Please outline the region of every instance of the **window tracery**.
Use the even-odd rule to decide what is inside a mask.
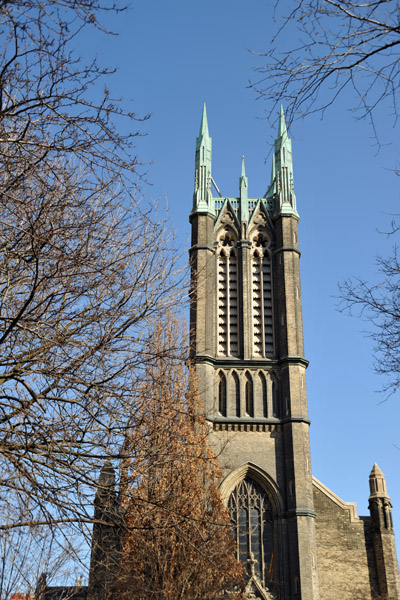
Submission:
[[[276,562],[277,558],[274,554],[274,526],[271,503],[266,493],[259,484],[247,476],[235,488],[228,501],[228,508],[232,525],[233,534],[236,540],[237,554],[237,559],[243,562],[250,577],[252,568],[264,586],[272,587],[276,577]]]

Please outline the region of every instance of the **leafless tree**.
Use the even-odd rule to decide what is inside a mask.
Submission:
[[[355,102],[349,106],[358,118],[368,118],[372,125],[376,141],[380,142],[378,118],[384,107],[394,126],[398,125],[399,109],[398,101],[400,86],[400,8],[397,0],[304,0],[289,3],[288,13],[282,14],[285,9],[282,2],[275,3],[277,31],[269,51],[263,57],[264,65],[257,70],[263,75],[254,85],[260,94],[271,102],[270,116],[276,114],[276,105],[282,101],[289,122],[315,112],[324,113],[344,92],[351,91],[355,93]],[[369,324],[369,334],[375,343],[376,371],[386,377],[385,391],[391,393],[398,389],[400,379],[399,342],[400,338],[399,273],[399,259],[396,247],[391,258],[377,258],[382,277],[381,282],[375,285],[363,280],[348,280],[341,285],[342,309],[362,316]],[[400,229],[394,225],[392,235],[398,235]]]
[[[355,314],[365,319],[368,324],[367,334],[373,341],[375,345],[375,369],[377,373],[385,377],[386,383],[383,388],[383,393],[390,394],[398,391],[400,383],[400,258],[398,249],[395,245],[392,255],[387,258],[378,257],[377,261],[380,274],[380,282],[373,285],[363,280],[348,280],[339,286],[342,298],[341,309],[351,314]],[[393,223],[392,234],[398,234],[399,226]]]
[[[148,326],[166,306],[177,302],[181,292],[175,273],[173,240],[168,232],[168,225],[136,192],[137,166],[133,144],[138,129],[135,117],[102,86],[109,83],[110,72],[92,61],[85,65],[75,53],[81,31],[93,26],[101,29],[101,12],[123,10],[108,0],[8,0],[0,5],[1,60],[0,82],[0,531],[47,526],[53,533],[58,526],[72,524],[83,533],[93,520],[93,491],[100,468],[106,459],[119,460],[121,441],[135,422],[135,388],[154,352],[148,340]]]
[[[352,108],[358,117],[368,116],[375,130],[375,115],[387,101],[387,115],[396,123],[399,115],[398,96],[400,85],[400,44],[399,5],[397,0],[375,0],[362,2],[357,0],[303,0],[299,2],[289,2],[288,14],[283,15],[283,2],[276,1],[277,32],[268,51],[262,55],[264,65],[257,70],[263,75],[254,85],[261,95],[271,100],[271,115],[276,113],[275,106],[282,101],[285,105],[288,121],[319,111],[323,112],[334,103],[340,94],[349,88],[354,91],[356,99]]]
[[[127,437],[126,446],[135,449],[134,456],[124,464],[121,487],[126,525],[121,563],[116,589],[115,597],[148,600],[155,598],[172,600],[205,598],[218,599],[226,593],[234,600],[244,599],[243,565],[237,562],[229,517],[218,489],[222,476],[217,460],[207,443],[209,431],[197,393],[194,375],[190,369],[189,377],[183,361],[165,354],[165,349],[176,346],[187,348],[180,333],[181,323],[169,312],[166,321],[155,326],[152,340],[160,357],[149,366],[148,375],[141,391],[148,401],[142,406],[140,425]]]
[[[28,596],[34,594],[37,583],[42,573],[46,572],[48,581],[52,582],[56,576],[63,577],[70,576],[69,570],[71,566],[70,559],[71,555],[68,545],[56,544],[53,537],[48,535],[48,532],[40,528],[20,528],[4,531],[0,537],[0,600],[9,600],[16,594]]]

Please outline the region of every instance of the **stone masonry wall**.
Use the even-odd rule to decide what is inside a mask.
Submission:
[[[375,597],[374,592],[377,588],[375,560],[370,529],[370,517],[357,517],[355,504],[344,502],[332,492],[314,478],[313,483],[315,509],[317,514],[316,521],[317,559],[321,600],[371,600]]]

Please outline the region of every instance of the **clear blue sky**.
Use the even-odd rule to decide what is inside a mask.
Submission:
[[[389,229],[391,215],[398,213],[399,179],[392,170],[399,162],[398,147],[388,144],[377,155],[367,123],[354,121],[348,110],[352,98],[347,96],[321,121],[318,116],[296,123],[292,130],[295,185],[300,222],[301,274],[306,358],[310,361],[307,377],[311,434],[313,474],[346,501],[356,501],[360,515],[368,514],[368,476],[375,460],[384,471],[393,503],[398,545],[400,541],[400,480],[398,476],[400,457],[400,407],[398,395],[384,402],[376,391],[383,383],[373,371],[372,347],[361,331],[368,325],[339,313],[336,309],[337,283],[350,275],[376,280],[376,253],[389,254],[392,242],[376,231]],[[120,35],[113,37],[88,36],[83,52],[97,50],[101,61],[118,67],[118,73],[110,85],[112,91],[132,100],[131,107],[139,114],[151,113],[153,117],[141,127],[148,135],[137,140],[138,159],[149,164],[147,170],[151,185],[144,188],[145,193],[155,198],[167,196],[172,220],[182,249],[188,248],[189,230],[188,215],[191,208],[194,176],[194,149],[204,100],[207,104],[210,134],[213,139],[213,176],[224,195],[237,195],[242,153],[246,158],[246,169],[249,180],[249,196],[259,196],[265,193],[270,177],[270,143],[275,134],[265,119],[266,106],[248,86],[249,80],[256,79],[255,68],[262,65],[262,57],[248,51],[260,52],[268,47],[274,28],[271,6],[262,0],[220,0],[196,2],[185,0],[137,0],[126,14],[109,24]],[[396,133],[382,106],[380,123],[385,141],[394,141]]]

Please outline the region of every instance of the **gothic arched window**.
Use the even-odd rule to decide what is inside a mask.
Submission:
[[[223,249],[218,258],[218,352],[223,355],[228,355],[228,326],[227,303],[228,286],[227,281],[227,258]]]
[[[260,373],[259,376],[261,388],[262,408],[262,414],[264,418],[268,418],[268,405],[267,400],[268,402],[267,393],[267,384],[265,376],[263,373]]]
[[[226,377],[221,371],[219,374],[218,391],[218,407],[219,413],[223,416],[227,416],[227,400]]]
[[[235,410],[235,414],[236,418],[241,416],[240,401],[240,381],[238,376],[236,372],[233,372],[233,376],[232,374],[234,385],[234,394]]]
[[[272,384],[272,416],[274,417],[278,417],[278,413],[277,398],[276,385],[274,381]]]
[[[261,280],[261,272],[260,257],[258,253],[254,253],[252,260],[252,290],[253,312],[253,351],[256,356],[264,356],[263,349],[263,318],[262,303]]]
[[[263,357],[272,356],[274,352],[273,337],[272,293],[271,264],[271,260],[266,237],[260,231],[254,237],[252,243],[252,299],[253,321],[253,349],[254,355]]]
[[[218,354],[226,356],[239,356],[238,318],[238,294],[237,271],[237,258],[234,246],[235,240],[233,234],[225,231],[223,232],[218,241],[217,263],[218,281]]]
[[[254,403],[253,382],[250,373],[246,373],[245,392],[245,400],[246,414],[251,417],[254,417]]]
[[[246,476],[234,490],[229,498],[228,507],[237,549],[237,559],[242,562],[250,575],[252,563],[255,572],[264,585],[271,587],[276,579],[277,558],[274,554],[274,538],[272,508],[268,496],[258,483]]]
[[[231,251],[229,262],[229,320],[230,356],[238,356],[238,297],[237,274],[237,259],[235,251]]]

